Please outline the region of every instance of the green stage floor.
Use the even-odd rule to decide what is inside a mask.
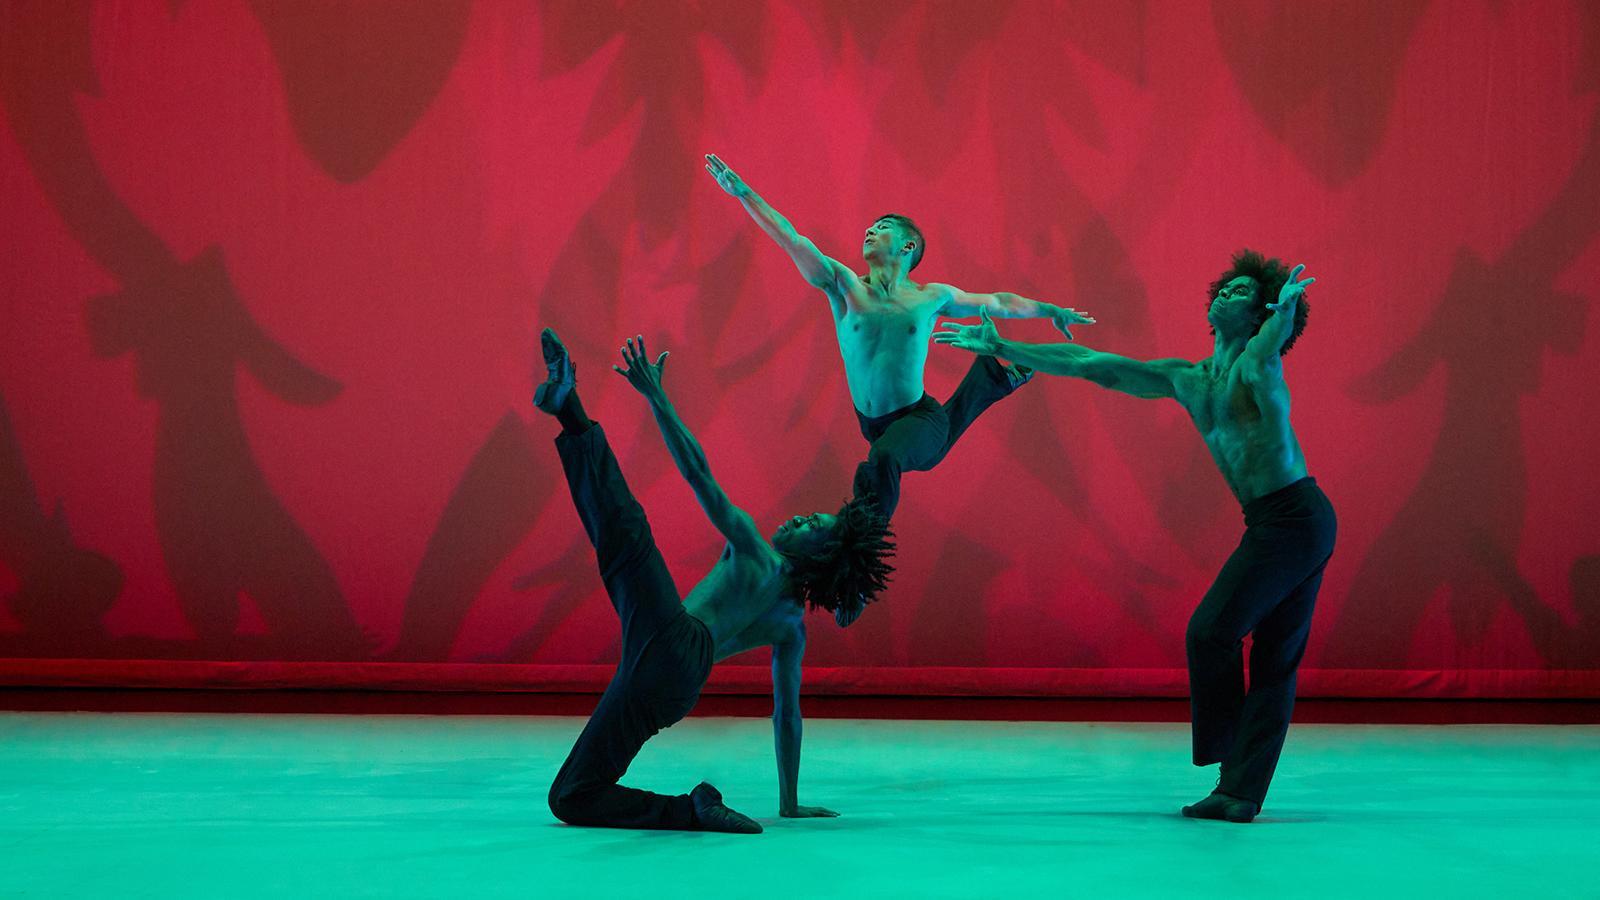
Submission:
[[[768,831],[758,836],[578,829],[556,823],[545,806],[545,791],[583,720],[563,717],[481,717],[0,713],[0,897],[842,897],[1408,897],[1600,897],[1600,726],[1296,726],[1262,818],[1247,826],[1185,820],[1177,808],[1209,792],[1216,771],[1187,765],[1187,728],[1181,725],[899,721],[816,718],[807,722],[800,800],[840,810],[839,820],[777,819],[770,725],[759,718],[692,718],[657,737],[635,763],[626,784],[682,792],[704,777],[721,787],[729,804],[761,819]]]

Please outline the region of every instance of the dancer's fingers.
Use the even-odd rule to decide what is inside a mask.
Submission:
[[[1290,273],[1289,280],[1294,281],[1305,268],[1305,264],[1302,263],[1295,266]]]

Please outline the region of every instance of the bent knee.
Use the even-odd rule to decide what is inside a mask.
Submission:
[[[902,461],[894,451],[873,445],[869,450],[865,464],[871,468],[882,471],[891,471],[901,469]]]
[[[1216,623],[1193,620],[1189,622],[1185,635],[1186,645],[1190,648],[1230,648],[1242,643],[1242,637],[1236,637],[1230,632],[1218,627]]]
[[[579,824],[583,816],[582,804],[578,802],[572,792],[561,783],[557,782],[551,788],[548,795],[548,805],[553,815],[559,820],[568,824]]]

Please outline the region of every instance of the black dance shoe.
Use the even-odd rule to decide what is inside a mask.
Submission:
[[[720,792],[708,783],[701,782],[690,794],[694,809],[694,815],[700,830],[733,833],[753,834],[762,833],[763,827],[753,819],[729,808],[724,804]]]
[[[1003,366],[1010,389],[1015,390],[1030,381],[1035,376],[1035,370],[1029,367],[1018,364],[1012,364]]]
[[[1183,807],[1182,812],[1185,817],[1221,820],[1237,823],[1247,823],[1253,820],[1259,812],[1259,807],[1253,802],[1222,793],[1218,790],[1195,804]]]
[[[554,415],[562,408],[576,385],[576,367],[559,338],[551,328],[544,328],[540,336],[541,350],[548,373],[547,380],[536,387],[533,400],[534,405],[542,411]]]

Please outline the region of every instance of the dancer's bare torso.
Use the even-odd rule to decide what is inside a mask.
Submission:
[[[768,546],[760,553],[740,553],[729,543],[713,568],[684,598],[685,609],[706,625],[713,638],[715,659],[719,661],[750,649],[791,642],[803,631],[803,605],[783,592],[782,556]]]
[[[853,273],[822,289],[830,301],[849,388],[855,408],[866,417],[878,417],[918,402],[924,394],[924,373],[931,334],[939,315],[952,293],[949,286],[906,281],[891,292],[886,292]]]
[[[1253,388],[1243,382],[1238,362],[1224,369],[1212,357],[1180,367],[1172,373],[1175,399],[1185,407],[1233,494],[1242,505],[1307,476],[1306,460],[1289,420],[1290,396],[1278,361],[1273,372]]]

